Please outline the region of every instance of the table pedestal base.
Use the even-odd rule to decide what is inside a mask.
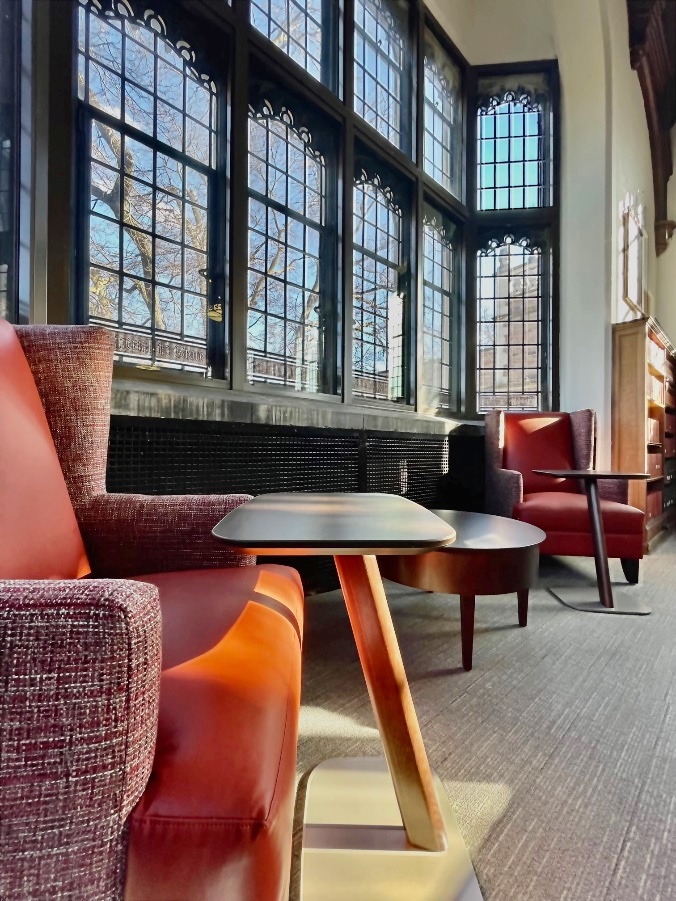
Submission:
[[[651,613],[651,609],[639,598],[634,596],[632,592],[615,588],[612,592],[614,607],[607,607],[600,603],[598,587],[578,588],[573,587],[555,588],[549,587],[548,591],[565,605],[579,611],[623,615],[647,615]]]
[[[305,803],[303,845],[301,864],[301,901],[457,901],[482,901],[482,896],[465,843],[460,833],[449,801],[438,777],[434,776],[434,785],[445,829],[446,849],[439,851],[427,851],[411,846],[407,841],[389,771],[384,758],[347,758],[324,761],[314,769],[308,780]]]

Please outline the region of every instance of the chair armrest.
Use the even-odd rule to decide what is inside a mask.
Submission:
[[[628,505],[628,493],[629,489],[628,480],[598,480],[598,492],[601,499],[614,501]]]
[[[161,623],[157,588],[148,584],[113,580],[15,581],[0,581],[0,816],[2,839],[0,858],[0,898],[76,897],[90,899],[117,897],[124,873],[126,835],[125,820],[143,792],[151,770],[156,738],[161,657]]]
[[[211,534],[213,528],[224,515],[250,499],[250,495],[157,495],[103,494],[97,496],[76,511],[93,574],[99,576],[122,578],[165,571],[250,565],[255,563],[255,557],[237,553]]]
[[[523,500],[523,476],[519,471],[488,467],[486,473],[486,489],[485,508],[486,512],[511,518],[514,506]]]

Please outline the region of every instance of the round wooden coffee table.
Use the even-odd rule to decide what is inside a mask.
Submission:
[[[417,556],[378,556],[382,576],[399,583],[421,589],[460,596],[462,661],[464,670],[472,670],[475,595],[490,595],[517,592],[519,626],[526,627],[527,621],[529,590],[538,578],[539,546],[546,536],[542,530],[529,524],[508,518],[485,514],[447,510],[432,510],[456,531],[456,542],[448,547]]]

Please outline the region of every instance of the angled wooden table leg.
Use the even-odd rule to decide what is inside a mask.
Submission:
[[[445,846],[445,832],[428,761],[413,704],[375,555],[362,556],[338,556],[334,558],[362,667],[378,725],[406,833],[411,844],[428,851],[441,851]]]
[[[482,901],[482,895],[461,833],[441,782],[431,772],[419,728],[375,554],[418,554],[449,545],[456,533],[439,517],[405,498],[383,494],[295,493],[262,495],[233,510],[212,530],[214,535],[247,553],[334,555],[355,640],[386,757],[332,759],[318,764],[307,777],[303,823],[300,889],[301,901],[371,901],[400,898],[406,901]]]

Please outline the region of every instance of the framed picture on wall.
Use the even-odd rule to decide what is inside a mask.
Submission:
[[[637,205],[629,197],[622,214],[622,248],[621,252],[622,270],[622,298],[624,302],[640,313],[645,313],[646,288],[645,284],[646,268],[646,236],[643,205]]]

